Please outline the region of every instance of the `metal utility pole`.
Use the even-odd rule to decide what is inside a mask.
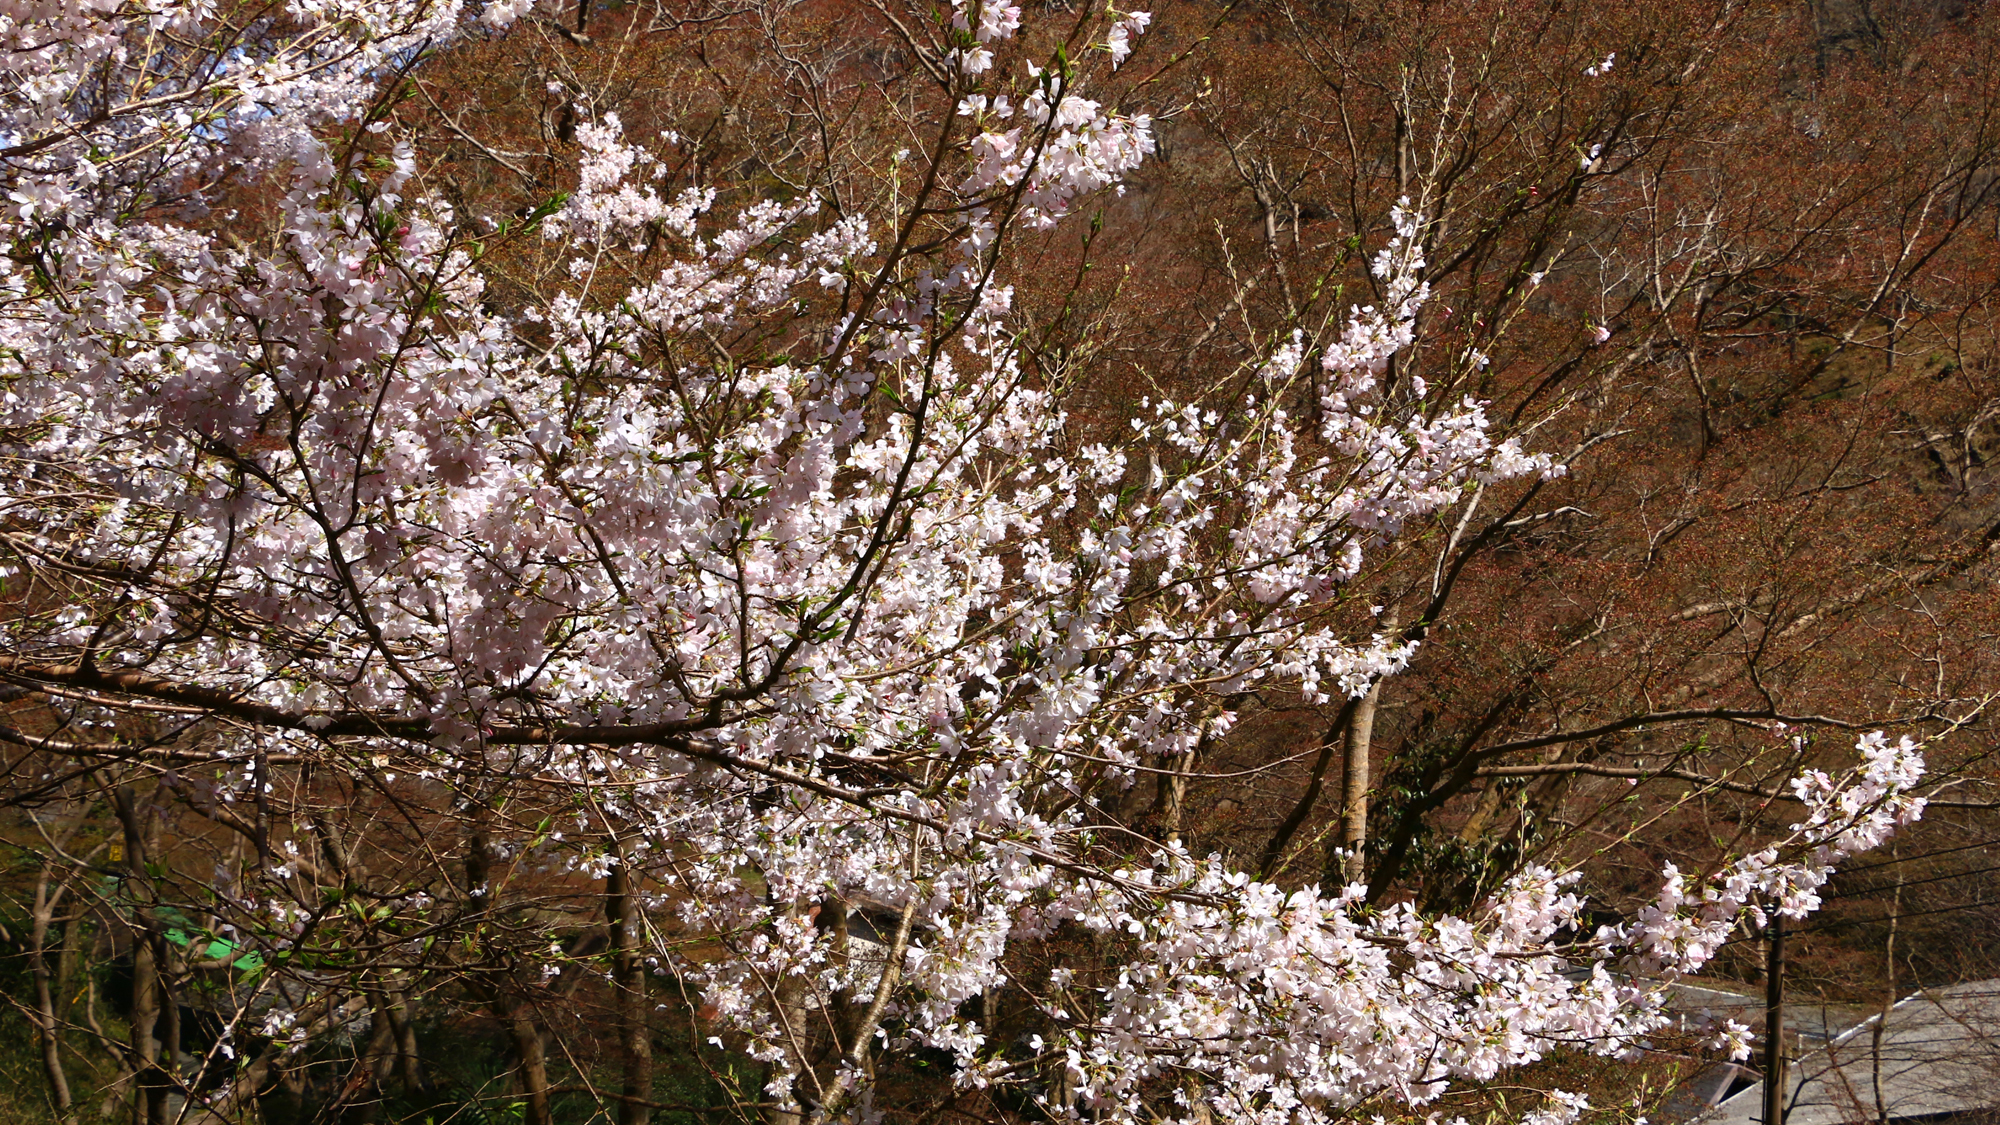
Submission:
[[[1774,906],[1771,910],[1767,934],[1766,1003],[1763,1125],[1783,1125],[1787,1090],[1785,1058],[1785,1025],[1783,975],[1784,963],[1784,938],[1783,919]]]

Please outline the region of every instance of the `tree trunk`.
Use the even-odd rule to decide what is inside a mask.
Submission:
[[[152,910],[153,896],[148,865],[147,833],[143,830],[136,797],[129,787],[119,787],[113,798],[123,831],[129,876],[125,884],[136,891],[131,909],[133,973],[133,996],[130,1014],[130,1054],[134,1076],[133,1119],[136,1125],[167,1125],[170,1082],[161,1060],[161,1042],[157,1035],[166,1003],[161,972],[158,926]]]
[[[1373,729],[1382,682],[1378,679],[1370,688],[1357,707],[1345,738],[1345,777],[1342,819],[1342,839],[1345,852],[1342,875],[1346,884],[1364,882],[1366,878],[1364,851],[1367,843],[1369,794],[1372,784],[1370,755]],[[1397,628],[1397,615],[1393,608],[1384,613],[1377,631],[1382,634],[1394,634]]]
[[[84,998],[84,1020],[97,1042],[111,1054],[116,1065],[116,1072],[112,1080],[101,1088],[103,1096],[96,1115],[101,1118],[108,1118],[112,1116],[122,1095],[122,1089],[132,1078],[132,1058],[130,1052],[119,1047],[102,1026],[96,1015],[96,979],[92,977],[86,979]]]
[[[1174,772],[1156,774],[1156,797],[1153,816],[1162,838],[1174,839],[1180,834],[1184,817],[1188,773],[1193,769],[1197,756],[1197,747],[1188,750],[1170,761]]]
[[[524,1125],[552,1125],[550,1095],[544,1043],[526,1002],[503,993],[498,994],[499,1005],[516,1060],[515,1075],[517,1092],[522,1096],[524,1108]]]
[[[487,981],[476,980],[483,997],[505,1029],[515,1056],[515,1083],[524,1105],[524,1125],[552,1125],[544,1043],[526,1002],[511,994],[512,975],[502,967]],[[484,808],[474,811],[474,826],[468,838],[465,866],[469,903],[473,913],[479,917],[479,929],[490,937],[490,919],[483,916],[491,909],[491,852],[484,825]]]
[[[85,916],[83,908],[65,918],[62,930],[62,942],[54,977],[56,1013],[59,1020],[67,1020],[70,1014],[72,990],[76,980],[82,957],[82,935]]]
[[[611,950],[612,978],[618,1037],[624,1081],[618,1115],[619,1125],[649,1125],[652,1094],[652,1058],[645,967],[640,953],[641,923],[637,900],[637,883],[631,872],[631,862],[637,850],[630,839],[620,839],[615,846],[615,862],[607,872],[605,913]]]
[[[398,1069],[405,1092],[414,1094],[427,1088],[422,1069],[417,1039],[404,994],[395,992],[389,994],[387,1012],[395,1032],[398,1051]]]
[[[794,1101],[799,1091],[809,1088],[816,1094],[820,1093],[817,1076],[813,1068],[813,1052],[808,1041],[808,1010],[805,1005],[807,984],[801,976],[787,973],[774,983],[777,1012],[786,1044],[786,1053],[790,1056],[796,1071]],[[766,1125],[804,1125],[807,1117],[797,1105],[788,1108],[782,1104],[774,1104],[766,1111]],[[784,908],[787,913],[797,913],[798,907],[794,904]]]
[[[160,1064],[160,1043],[156,1036],[162,1008],[156,954],[149,932],[142,929],[135,937],[133,948],[133,997],[130,1018],[130,1051],[134,1058],[135,1086],[134,1120],[137,1125],[165,1125],[167,1085]]]
[[[880,1023],[889,1000],[900,978],[901,967],[907,950],[920,895],[913,882],[894,937],[885,954],[884,965],[868,1010],[863,1016],[852,1040],[844,1049],[841,1068],[812,1117],[812,1125],[825,1125],[846,1116],[854,1073],[872,1074],[871,1048],[876,1029]]]
[[[61,1024],[45,950],[46,941],[63,888],[50,888],[51,862],[45,862],[37,882],[27,953],[35,994],[35,1021],[41,1042],[43,1067],[49,1084],[51,1100],[59,1119],[67,1121],[73,1118],[73,1099],[61,1057]]]

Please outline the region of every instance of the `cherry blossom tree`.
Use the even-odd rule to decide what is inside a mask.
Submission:
[[[1809,912],[1834,864],[1920,814],[1918,746],[1867,735],[1851,775],[1800,778],[1801,822],[1694,875],[1667,870],[1657,902],[1627,925],[1586,932],[1570,874],[1532,867],[1463,918],[1374,903],[1364,886],[1281,888],[1103,815],[1120,792],[1223,738],[1260,692],[1324,702],[1358,699],[1412,658],[1410,633],[1353,627],[1364,562],[1411,526],[1501,482],[1564,470],[1495,430],[1477,399],[1439,397],[1395,367],[1424,304],[1425,192],[1417,183],[1368,265],[1381,299],[1277,342],[1203,403],[1145,400],[1116,444],[1076,436],[1050,370],[1022,347],[1013,289],[1031,240],[1061,231],[1155,152],[1153,119],[1114,98],[1151,16],[1083,8],[1066,27],[1024,28],[1018,7],[967,0],[897,22],[935,87],[879,214],[794,185],[672,183],[678,134],[632,138],[618,115],[575,106],[573,190],[503,219],[449,204],[394,112],[409,72],[456,42],[547,19],[526,4],[367,0],[274,7],[50,1],[7,6],[3,343],[5,680],[43,702],[48,722],[6,728],[19,804],[49,807],[36,847],[61,894],[98,894],[131,934],[137,997],[119,1063],[144,1121],[167,1121],[196,1099],[230,1119],[326,1040],[351,1041],[381,1074],[408,1057],[410,1008],[450,982],[487,1008],[509,1035],[527,1119],[551,1119],[549,998],[602,979],[613,993],[628,1122],[652,1109],[647,1020],[668,991],[698,1011],[703,1031],[767,1066],[750,1102],[778,1121],[873,1119],[882,1053],[943,1051],[960,1087],[1013,1087],[1051,1112],[1117,1121],[1329,1122],[1376,1098],[1416,1105],[1564,1045],[1630,1053],[1664,1025],[1656,980],[1698,968],[1746,917]],[[181,1062],[180,1001],[206,981],[221,1026],[194,1064]],[[280,185],[267,233],[246,234],[226,188],[246,176]],[[524,247],[562,264],[551,292],[503,285],[492,263]],[[1093,964],[1049,967],[1026,952],[1078,934],[1096,944]],[[1039,1029],[1014,1041],[995,1034],[1003,994]],[[605,918],[596,944],[573,941],[582,899]],[[115,841],[76,832],[93,807],[116,816]],[[214,854],[213,877],[188,878],[188,849]],[[1581,1103],[1559,1097],[1537,1120],[1573,1120]],[[116,893],[86,888],[116,861]]]

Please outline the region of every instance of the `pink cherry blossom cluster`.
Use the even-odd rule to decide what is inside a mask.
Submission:
[[[1299,334],[1270,348],[1240,403],[1146,403],[1118,446],[1078,439],[1052,390],[1023,365],[1007,278],[1009,223],[1044,228],[1129,175],[1153,149],[1150,120],[1085,97],[1090,72],[1055,60],[1015,87],[996,74],[990,47],[1018,33],[1018,7],[953,0],[955,103],[934,125],[951,166],[912,207],[965,219],[940,249],[912,252],[858,214],[829,219],[813,199],[717,204],[718,192],[664,186],[663,163],[605,113],[579,126],[576,190],[540,222],[567,286],[510,315],[488,300],[482,259],[394,126],[365,116],[382,69],[474,22],[458,4],[387,0],[294,3],[292,38],[240,39],[206,7],[52,1],[5,5],[6,240],[23,249],[0,268],[5,565],[100,583],[104,598],[0,624],[13,677],[55,682],[85,665],[234,718],[219,802],[251,784],[250,752],[365,763],[448,791],[482,770],[530,776],[588,808],[563,869],[601,876],[620,861],[646,866],[649,909],[675,924],[659,955],[772,1070],[770,1094],[839,1116],[866,1106],[865,1067],[815,1071],[796,1038],[802,1016],[849,1004],[878,1012],[882,1040],[953,1051],[964,1083],[998,1082],[1017,1063],[965,1003],[1002,987],[1032,995],[1075,1101],[1106,1121],[1137,1122],[1146,1083],[1169,1072],[1203,1080],[1184,1108],[1266,1125],[1329,1121],[1378,1092],[1421,1103],[1455,1077],[1485,1079],[1563,1042],[1627,1051],[1659,1023],[1654,994],[1605,968],[1628,953],[1661,971],[1694,968],[1762,898],[1804,912],[1834,863],[1917,815],[1915,747],[1868,738],[1854,779],[1802,778],[1798,838],[1740,861],[1695,894],[1676,872],[1658,903],[1575,965],[1556,943],[1580,909],[1565,874],[1533,869],[1467,919],[1361,908],[1362,889],[1285,891],[1169,845],[1112,865],[1087,774],[1123,781],[1230,731],[1228,699],[1262,689],[1339,700],[1403,669],[1415,643],[1391,633],[1355,638],[1338,612],[1368,553],[1481,485],[1562,467],[1496,436],[1477,401],[1438,405],[1391,375],[1424,303],[1421,216],[1403,209],[1374,268],[1386,296],[1326,341]],[[287,177],[268,250],[255,251],[185,217],[134,222],[159,165],[195,171],[227,152]],[[103,121],[76,92],[145,35],[165,26],[216,42],[215,64]],[[1008,951],[1065,927],[1089,929],[1122,952],[1103,978],[1020,979]],[[1112,13],[1102,55],[1122,63],[1149,17]],[[854,903],[903,919],[870,945],[843,922]],[[636,246],[657,256],[637,282],[601,265]],[[638,840],[626,861],[591,841],[592,822]],[[842,311],[805,333],[794,322],[830,296]],[[1302,427],[1286,406],[1318,398],[1323,422]],[[511,1],[477,11],[498,28],[526,11]],[[305,1027],[277,1013],[263,1034],[291,1042]]]
[[[1077,199],[1118,186],[1155,149],[1150,115],[1107,113],[1099,102],[1074,93],[1079,75],[1067,62],[1047,68],[1030,63],[1026,66],[1027,83],[997,94],[989,91],[968,94],[958,104],[958,114],[972,118],[981,132],[971,141],[972,167],[957,189],[973,196],[1003,188],[1016,192],[1023,219],[1031,227],[1046,228],[1066,213]],[[953,61],[967,77],[987,73],[994,59],[988,44],[1013,37],[1019,27],[1019,7],[954,0],[953,25],[963,31],[970,29],[976,44],[953,53]],[[1113,22],[1102,45],[1115,67],[1130,55],[1132,39],[1142,34],[1152,18],[1149,13],[1134,11]]]
[[[1631,949],[1641,971],[1693,973],[1709,960],[1746,914],[1762,926],[1770,908],[1789,918],[1802,918],[1822,905],[1818,891],[1830,879],[1838,861],[1883,844],[1898,827],[1921,818],[1926,800],[1912,792],[1925,770],[1919,746],[1906,736],[1892,743],[1882,731],[1861,736],[1856,747],[1862,760],[1849,777],[1837,781],[1821,770],[1810,770],[1792,782],[1793,791],[1806,810],[1806,819],[1791,826],[1793,838],[1739,858],[1692,889],[1685,874],[1668,864],[1662,891],[1628,926],[1604,928],[1596,940],[1607,951]]]
[[[1126,1121],[1144,1118],[1138,1095],[1146,1079],[1168,1072],[1214,1074],[1210,1113],[1235,1121],[1339,1120],[1362,1098],[1385,1093],[1410,1104],[1429,1101],[1454,1077],[1483,1081],[1565,1044],[1617,1055],[1634,1051],[1668,1023],[1660,974],[1694,972],[1761,900],[1797,917],[1818,905],[1806,889],[1822,885],[1834,860],[1879,842],[1921,813],[1922,801],[1909,792],[1922,775],[1922,760],[1908,739],[1892,745],[1877,732],[1860,739],[1861,764],[1839,782],[1817,772],[1799,784],[1807,813],[1794,838],[1731,863],[1694,896],[1696,917],[1685,918],[1686,880],[1670,872],[1668,892],[1626,926],[1602,929],[1590,943],[1563,942],[1578,924],[1583,901],[1568,888],[1576,876],[1530,867],[1468,918],[1424,917],[1403,904],[1372,912],[1357,909],[1366,889],[1356,884],[1328,897],[1312,887],[1289,894],[1208,861],[1172,855],[1153,872],[1126,873],[1137,881],[1187,896],[1140,912],[1122,903],[1128,899],[1079,885],[1073,918],[1095,929],[1132,934],[1135,949],[1101,1003],[1065,991],[1075,1029],[1062,1040],[1069,1066],[1094,1107]],[[1646,975],[1613,975],[1608,968],[1627,958]],[[1260,1094],[1256,1110],[1236,1100],[1245,1089]]]

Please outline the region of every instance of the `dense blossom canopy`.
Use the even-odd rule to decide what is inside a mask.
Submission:
[[[870,218],[807,195],[754,199],[739,185],[663,190],[661,155],[607,114],[581,123],[574,193],[502,228],[423,187],[416,154],[382,108],[386,76],[461,36],[504,34],[532,5],[425,0],[300,1],[244,27],[210,3],[45,0],[3,4],[5,208],[0,371],[7,574],[59,574],[97,593],[10,616],[2,665],[13,678],[123,700],[230,764],[201,798],[217,807],[256,800],[257,762],[281,757],[419,778],[463,810],[495,771],[534,777],[575,809],[579,844],[568,862],[591,874],[652,854],[657,968],[691,982],[717,1025],[774,1067],[769,1093],[830,1118],[866,1112],[870,1044],[952,1051],[960,1083],[999,1081],[1030,1051],[1067,1068],[1068,1107],[1110,1120],[1148,1120],[1169,1077],[1180,1114],[1305,1125],[1381,1092],[1415,1103],[1566,1044],[1626,1052],[1663,1024],[1651,979],[1698,968],[1750,911],[1808,912],[1833,865],[1919,814],[1917,747],[1868,735],[1852,776],[1801,778],[1795,833],[1699,877],[1669,870],[1657,902],[1627,926],[1583,936],[1569,874],[1532,868],[1464,918],[1365,906],[1363,887],[1281,889],[1163,840],[1136,845],[1104,831],[1076,777],[1088,764],[1129,780],[1227,732],[1251,690],[1339,701],[1404,668],[1415,643],[1396,631],[1355,637],[1339,612],[1366,554],[1480,486],[1562,468],[1497,436],[1477,400],[1437,401],[1393,368],[1425,301],[1422,198],[1407,202],[1371,268],[1383,297],[1319,339],[1301,332],[1247,376],[1227,407],[1146,401],[1119,443],[1076,440],[1045,374],[1024,364],[1015,336],[1009,248],[1114,190],[1155,148],[1150,119],[1093,101],[1091,82],[1129,59],[1150,16],[1113,10],[1098,21],[1088,56],[1021,68],[995,59],[1027,33],[1013,5],[951,0],[952,49],[937,60],[954,105],[908,165],[901,213]],[[282,180],[274,237],[252,245],[191,204],[227,165]],[[1123,965],[1105,980],[1010,977],[1009,950],[1068,928],[1101,934]],[[491,294],[482,240],[545,238],[567,261],[567,287],[546,299]],[[867,1013],[836,1074],[808,1073],[794,1020],[838,1002]],[[1004,984],[1028,990],[1055,1031],[1029,1045],[990,1042],[973,999]],[[858,901],[898,919],[870,957],[821,914]],[[478,909],[493,888],[469,876],[455,903],[412,894],[387,906],[405,916]],[[310,1027],[284,1006],[251,1031],[302,1046]],[[285,896],[245,891],[239,907],[290,922]],[[656,264],[629,286],[608,264],[638,249]],[[263,878],[283,882],[315,861],[273,855]],[[494,852],[549,845],[548,838],[481,842]]]

